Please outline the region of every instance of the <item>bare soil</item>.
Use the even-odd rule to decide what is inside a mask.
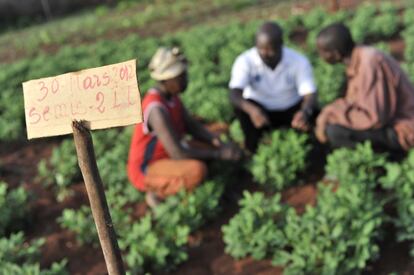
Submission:
[[[56,201],[54,193],[50,187],[46,187],[36,180],[37,165],[40,160],[51,155],[51,150],[61,142],[57,139],[43,141],[37,141],[0,148],[0,159],[2,171],[0,180],[4,180],[10,184],[11,188],[21,185],[33,193],[36,197],[30,205],[30,213],[25,231],[29,240],[40,237],[45,238],[46,242],[42,249],[41,265],[47,267],[53,262],[64,258],[68,259],[68,268],[71,274],[107,274],[102,253],[98,247],[80,246],[76,243],[74,234],[59,227],[55,220],[65,208],[76,208],[88,203],[86,192],[82,182],[73,185],[74,195],[62,202]],[[238,184],[237,190],[233,190],[233,194],[225,195],[221,206],[223,210],[217,219],[204,226],[200,231],[194,233],[189,240],[189,260],[179,266],[172,274],[238,274],[242,275],[259,274],[282,274],[282,269],[271,265],[270,261],[257,261],[250,258],[235,260],[224,252],[221,229],[238,210],[237,199],[241,197],[242,189],[257,190],[258,188],[247,174],[241,176],[242,182]],[[282,195],[282,200],[296,208],[298,212],[302,212],[307,204],[315,204],[317,195],[316,184],[322,177],[326,148],[316,147],[311,154],[312,164],[304,177],[306,184],[288,189]],[[391,227],[381,246],[381,258],[369,266],[366,274],[387,274],[393,271],[397,271],[401,274],[414,274],[414,265],[411,261],[408,254],[408,247],[406,243],[399,244],[395,242],[394,233]],[[147,211],[145,203],[132,205],[137,219]],[[223,125],[214,125],[215,129],[222,129]]]

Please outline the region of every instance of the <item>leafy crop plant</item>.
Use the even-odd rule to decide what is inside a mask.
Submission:
[[[261,184],[275,191],[279,191],[295,182],[297,175],[305,169],[306,165],[306,157],[310,149],[308,142],[308,135],[296,132],[295,130],[290,129],[288,130],[277,130],[265,136],[260,144],[256,153],[253,157],[250,169],[255,180]]]

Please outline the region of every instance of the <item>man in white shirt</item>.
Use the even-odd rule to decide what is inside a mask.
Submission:
[[[230,92],[230,100],[235,108],[235,112],[245,135],[245,146],[251,153],[256,151],[259,140],[265,131],[284,126],[290,126],[299,130],[307,131],[310,127],[310,120],[314,115],[316,104],[316,87],[313,77],[311,64],[305,56],[293,50],[283,46],[283,32],[279,25],[273,22],[266,22],[259,29],[256,35],[256,46],[246,51],[239,56],[233,65],[231,79],[229,84]]]

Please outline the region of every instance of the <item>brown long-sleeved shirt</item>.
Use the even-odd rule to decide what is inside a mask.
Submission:
[[[377,129],[384,127],[392,127],[396,130],[400,143],[404,149],[408,149],[414,146],[414,87],[395,59],[371,47],[365,46],[358,46],[353,51],[350,63],[347,69],[348,85],[346,93],[344,98],[340,98],[327,106],[323,109],[317,120],[317,126],[322,133],[328,124],[335,124],[357,130]]]

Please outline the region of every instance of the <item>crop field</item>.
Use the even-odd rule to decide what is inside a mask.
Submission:
[[[147,66],[158,46],[180,46],[189,61],[189,86],[181,98],[194,117],[220,132],[223,140],[232,140],[242,145],[244,137],[228,99],[228,83],[233,62],[240,53],[253,46],[256,28],[265,20],[275,20],[283,27],[286,45],[306,54],[312,63],[318,88],[319,104],[323,106],[337,98],[345,82],[345,68],[341,65],[330,66],[317,56],[315,40],[317,34],[325,25],[341,20],[348,25],[358,43],[371,44],[394,56],[414,82],[414,6],[408,1],[349,1],[346,7],[333,12],[321,1],[267,1],[231,0],[197,1],[122,1],[115,7],[100,6],[94,10],[40,24],[10,25],[0,33],[0,274],[106,274],[106,268],[78,164],[72,135],[27,141],[23,103],[22,82],[136,58],[138,81],[142,97],[154,83],[150,78]],[[182,192],[167,199],[152,210],[145,205],[143,193],[137,192],[127,179],[126,166],[133,126],[92,132],[97,161],[125,265],[130,274],[324,274],[414,274],[414,150],[401,157],[374,151],[369,143],[360,144],[354,149],[331,150],[319,144],[313,135],[280,128],[264,137],[256,154],[249,159],[236,164],[209,162],[209,178],[192,193]]]

